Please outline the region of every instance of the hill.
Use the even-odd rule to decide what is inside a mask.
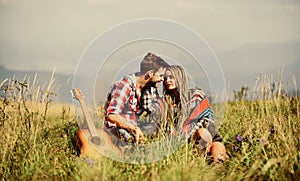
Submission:
[[[24,78],[28,79],[30,82],[33,81],[34,77],[37,75],[38,84],[41,86],[47,85],[49,83],[52,73],[53,72],[39,71],[20,71],[12,70],[8,69],[3,66],[0,66],[0,82],[7,78],[17,80],[21,82],[25,79]],[[71,101],[71,96],[70,92],[72,84],[72,76],[63,74],[57,73],[54,72],[54,78],[55,80],[52,91],[56,94],[53,99],[54,101],[64,103],[70,103]]]

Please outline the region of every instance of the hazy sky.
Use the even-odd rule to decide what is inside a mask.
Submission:
[[[56,66],[56,72],[68,74],[73,74],[76,65],[82,53],[93,40],[100,34],[114,26],[127,21],[144,18],[161,18],[178,22],[192,29],[206,40],[220,61],[227,82],[234,88],[240,87],[244,83],[251,83],[260,72],[275,73],[284,66],[287,73],[295,73],[299,79],[300,57],[300,0],[213,0],[206,1],[198,0],[189,0],[185,1],[175,0],[153,0],[149,1],[143,0],[121,0],[117,1],[107,0],[61,0],[57,1],[49,0],[0,0],[0,64],[10,69],[23,70],[45,70],[50,71]]]

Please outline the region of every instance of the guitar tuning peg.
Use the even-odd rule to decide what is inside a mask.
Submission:
[[[70,90],[70,92],[72,96],[73,98],[74,96],[74,94],[72,90]]]

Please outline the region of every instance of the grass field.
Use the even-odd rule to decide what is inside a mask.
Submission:
[[[246,100],[242,99],[226,102],[224,118],[218,130],[222,136],[230,158],[221,164],[211,163],[209,155],[197,153],[197,149],[191,144],[186,144],[172,155],[165,159],[153,163],[143,164],[131,164],[118,162],[103,156],[94,159],[81,157],[77,146],[78,140],[77,135],[78,127],[73,105],[59,104],[51,101],[51,97],[55,95],[51,92],[52,78],[48,86],[41,87],[35,82],[29,84],[25,80],[19,81],[8,79],[1,82],[0,117],[0,180],[296,180],[300,178],[300,138],[300,97],[289,97],[284,94],[285,86],[280,84],[278,92],[272,92],[267,83],[263,81],[253,89],[254,97]]]

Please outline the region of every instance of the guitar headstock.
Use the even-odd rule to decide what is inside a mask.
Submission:
[[[85,98],[84,97],[80,89],[76,88],[73,88],[72,90],[73,98],[74,96],[77,100],[81,100]]]

